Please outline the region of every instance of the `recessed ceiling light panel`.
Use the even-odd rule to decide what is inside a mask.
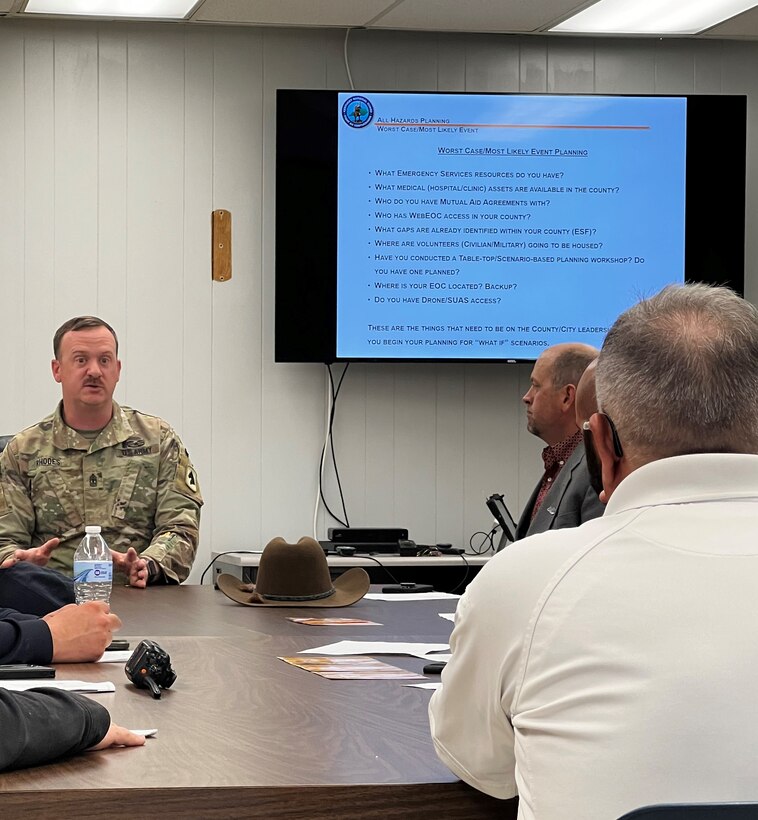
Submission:
[[[654,35],[659,34],[695,34],[756,6],[756,0],[601,0],[549,30],[558,32],[638,34]]]
[[[185,19],[198,0],[29,0],[24,11],[28,13],[89,16],[171,19]]]

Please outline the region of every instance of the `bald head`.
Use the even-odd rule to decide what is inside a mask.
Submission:
[[[577,427],[581,428],[584,422],[588,420],[594,413],[598,411],[595,384],[595,373],[598,359],[594,359],[587,367],[581,377],[577,385],[575,401],[575,414]]]
[[[667,287],[621,314],[608,332],[598,364],[597,389],[599,406],[614,420],[628,463],[635,468],[650,461],[690,453],[712,452],[758,453],[758,309],[727,288],[691,284]]]

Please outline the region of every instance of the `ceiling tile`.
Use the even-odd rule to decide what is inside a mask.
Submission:
[[[548,33],[547,29],[597,0],[203,0],[190,18],[190,22],[247,25],[350,28],[365,27],[380,29],[485,33]],[[758,40],[758,8],[754,8],[693,37],[712,39],[741,39]],[[0,0],[0,15],[30,18],[38,16],[23,14],[24,0]],[[45,15],[44,18],[58,18],[62,15]]]
[[[538,31],[568,16],[576,9],[588,4],[579,0],[405,0],[375,22],[376,27],[444,31],[493,32],[529,32]]]
[[[199,22],[222,22],[267,25],[327,26],[338,27],[360,27],[391,5],[391,0],[329,0],[329,2],[314,2],[314,0],[206,0],[192,16],[191,20]]]
[[[703,36],[710,37],[739,37],[754,38],[758,37],[758,8],[754,8],[729,19],[717,25],[705,32]]]

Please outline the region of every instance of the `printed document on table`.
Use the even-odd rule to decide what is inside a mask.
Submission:
[[[341,656],[310,656],[306,658],[298,657],[279,657],[285,662],[302,669],[328,679],[339,680],[424,680],[422,675],[399,668],[373,658],[364,656]]]
[[[460,595],[442,592],[429,592],[425,593],[367,593],[363,599],[383,601],[423,601],[449,599],[459,599]]]
[[[448,662],[451,659],[452,655],[451,653],[420,653],[415,655],[415,656],[428,661]]]
[[[301,650],[298,654],[339,655],[359,655],[363,654],[374,655],[378,654],[401,655],[409,655],[419,657],[425,657],[428,653],[449,650],[449,644],[419,643],[389,642],[340,641],[335,643],[310,649]]]
[[[2,680],[2,688],[14,691],[24,691],[36,688],[50,688],[79,693],[106,693],[115,691],[115,684],[109,681],[93,682],[74,680],[41,679]]]
[[[133,654],[131,650],[112,650],[104,652],[102,656],[96,662],[101,663],[106,662],[125,663],[131,656]]]

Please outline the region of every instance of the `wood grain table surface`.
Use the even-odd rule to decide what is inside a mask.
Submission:
[[[371,640],[447,642],[453,625],[438,614],[455,610],[455,600],[392,602],[363,600],[349,608],[249,608],[233,603],[209,585],[114,590],[111,607],[124,621],[119,636],[128,637],[133,649],[141,638],[156,640],[169,654],[178,680],[158,701],[126,680],[123,664],[58,664],[58,679],[113,680],[116,692],[91,696],[108,707],[115,721],[130,728],[158,728],[158,734],[143,747],[90,753],[49,765],[0,775],[0,813],[4,817],[62,818],[181,817],[361,818],[388,817],[515,817],[515,801],[496,801],[459,782],[435,756],[426,715],[430,692],[403,686],[403,681],[337,681],[325,679],[278,660],[309,648],[341,640]],[[315,627],[292,623],[287,616],[366,618],[382,626]],[[425,661],[407,656],[381,656],[381,660],[420,673]]]

